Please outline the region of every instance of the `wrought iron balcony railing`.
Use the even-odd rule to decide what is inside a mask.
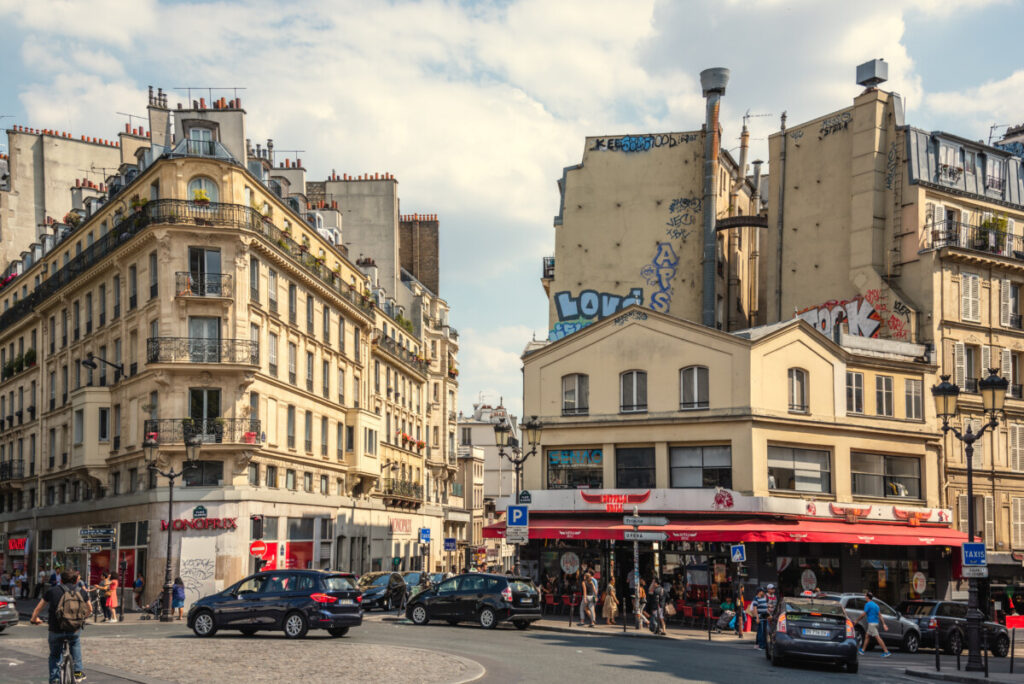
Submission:
[[[176,272],[176,295],[184,297],[190,296],[195,297],[233,297],[233,278],[232,274],[214,273],[208,273]]]
[[[144,422],[145,439],[153,438],[162,445],[182,444],[191,437],[198,436],[203,443],[244,444],[258,444],[262,443],[261,423],[259,419],[238,418],[194,419],[188,418],[173,418],[169,419],[149,419]]]
[[[398,344],[393,338],[382,335],[375,343],[379,347],[400,360],[405,364],[420,374],[426,375],[430,362],[423,358],[417,356]]]
[[[24,478],[24,462],[21,460],[0,462],[0,482],[6,481]]]
[[[973,251],[987,253],[1020,260],[1024,260],[1024,237],[1012,234],[999,228],[974,226],[958,221],[947,220],[931,224],[930,237],[931,246],[935,248],[952,247]]]
[[[1022,389],[1024,389],[1021,384],[1010,384],[1007,395],[1011,398],[1019,399],[1024,398],[1024,395],[1022,395]]]
[[[405,480],[388,478],[384,480],[383,493],[389,496],[396,496],[411,499],[422,500],[423,496],[423,488],[420,484]]]
[[[979,393],[979,378],[966,378],[964,384],[963,392],[968,393],[972,393],[976,394]]]
[[[257,340],[243,339],[217,339],[160,337],[147,339],[147,363],[222,363],[259,365],[259,344]]]

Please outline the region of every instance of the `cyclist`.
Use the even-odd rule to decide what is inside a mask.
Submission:
[[[30,620],[31,624],[41,624],[40,613],[48,606],[49,644],[50,649],[49,662],[49,683],[54,684],[60,682],[60,662],[65,642],[69,643],[74,669],[74,681],[78,684],[86,680],[83,668],[80,638],[81,626],[68,632],[61,628],[62,616],[57,613],[62,597],[68,592],[75,592],[79,594],[84,605],[83,611],[86,617],[91,613],[91,605],[86,594],[75,586],[79,578],[76,570],[63,570],[60,577],[61,583],[48,588],[34,610]],[[84,624],[84,618],[79,617]]]

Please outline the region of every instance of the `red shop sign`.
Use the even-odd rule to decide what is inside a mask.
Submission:
[[[27,542],[27,537],[22,537],[18,538],[9,538],[7,544],[7,549],[10,551],[25,551]]]
[[[170,526],[167,520],[161,520],[161,530],[166,530],[170,527],[175,531],[182,531],[190,529],[195,530],[220,529],[237,529],[236,518],[195,518],[191,519],[178,519],[171,521]]]

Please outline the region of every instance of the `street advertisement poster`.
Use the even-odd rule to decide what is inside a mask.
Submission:
[[[180,540],[180,561],[177,576],[181,577],[185,587],[186,601],[186,609],[193,602],[202,597],[216,592],[218,588],[215,578],[216,558],[216,537],[182,536]]]

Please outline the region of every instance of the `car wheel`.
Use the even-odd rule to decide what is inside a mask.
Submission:
[[[251,637],[255,634],[257,630],[255,629],[248,628],[246,629],[242,629],[240,630],[242,635],[247,637]]]
[[[349,626],[339,627],[329,628],[327,631],[331,637],[342,637],[347,634],[349,630]]]
[[[949,634],[947,644],[946,653],[950,655],[958,655],[962,653],[963,649],[963,638],[959,631],[955,630]]]
[[[518,630],[526,630],[529,626],[529,622],[523,621],[516,621],[513,623]]]
[[[304,637],[308,630],[308,621],[300,612],[292,612],[285,616],[283,626],[283,630],[286,637],[295,639]]]
[[[859,662],[855,660],[853,661],[848,661],[846,664],[846,671],[851,674],[857,673],[859,669]]]
[[[905,652],[913,654],[917,652],[919,647],[919,636],[917,632],[912,631],[905,635],[901,645],[901,650]]]
[[[770,649],[766,649],[766,657],[768,657],[772,666],[782,666],[784,661],[782,657],[778,654],[774,644],[772,644]]]
[[[496,627],[498,621],[497,616],[493,609],[486,607],[480,611],[478,618],[481,627],[488,629],[492,629]]]
[[[212,636],[216,633],[217,629],[214,618],[213,613],[207,610],[202,610],[196,614],[193,623],[193,631],[197,637],[208,637]]]
[[[410,614],[411,621],[417,625],[426,625],[429,621],[429,616],[424,604],[417,604],[412,607]]]
[[[1006,657],[1009,651],[1009,639],[1004,635],[999,635],[990,650],[991,654],[996,657]]]

